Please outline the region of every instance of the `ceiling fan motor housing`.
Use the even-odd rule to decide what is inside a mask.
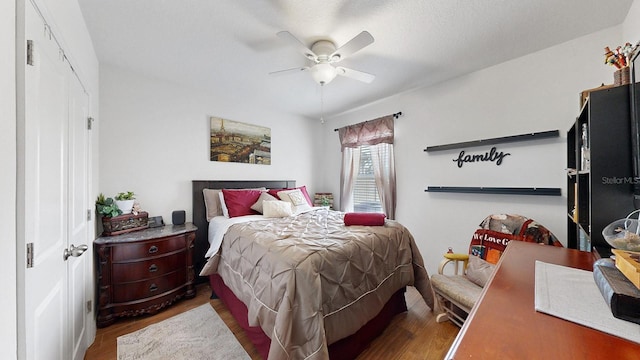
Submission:
[[[317,63],[328,62],[331,60],[333,60],[328,57],[336,51],[336,47],[334,43],[330,41],[326,40],[319,40],[312,45],[311,49],[317,56]]]

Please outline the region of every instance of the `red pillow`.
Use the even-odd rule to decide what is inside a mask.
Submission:
[[[355,213],[346,213],[344,216],[344,222],[346,226],[356,225],[371,226],[384,226],[385,222],[386,215],[382,213]]]
[[[224,202],[225,202],[230,218],[235,217],[249,215],[260,214],[250,207],[257,201],[261,194],[262,190],[229,190],[223,189]]]
[[[496,264],[510,241],[517,240],[522,240],[521,236],[508,233],[504,233],[486,229],[477,229],[473,235],[470,245],[470,249],[469,253],[489,262],[489,263]]]
[[[283,191],[291,190],[300,189],[305,198],[310,206],[313,206],[313,203],[306,189],[306,186],[300,186],[302,187],[292,188],[273,189],[269,189],[268,192],[271,195],[281,200],[277,194],[278,192]]]

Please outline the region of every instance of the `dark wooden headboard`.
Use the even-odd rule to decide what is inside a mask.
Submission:
[[[193,261],[195,269],[195,273],[199,274],[206,261],[204,257],[209,247],[208,236],[208,225],[203,193],[203,189],[222,189],[257,188],[261,187],[278,189],[283,188],[295,188],[295,180],[250,180],[246,181],[242,180],[192,180],[192,208],[193,224],[197,227],[194,252],[193,253],[194,257]]]

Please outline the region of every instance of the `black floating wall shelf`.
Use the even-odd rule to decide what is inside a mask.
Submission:
[[[559,137],[559,130],[551,130],[540,132],[532,133],[502,137],[464,142],[432,146],[428,146],[424,151],[426,152],[448,150],[452,149],[479,146],[491,145],[503,143],[516,142],[523,141],[545,139],[543,138]]]
[[[561,196],[561,188],[547,188],[533,187],[529,188],[517,187],[463,187],[441,186],[429,186],[424,192],[437,192],[460,193],[491,194],[518,195],[530,195],[553,196]]]

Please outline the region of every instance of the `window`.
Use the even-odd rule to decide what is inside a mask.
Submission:
[[[354,211],[359,212],[373,212],[382,213],[383,211],[379,194],[377,188],[375,180],[372,156],[371,151],[374,146],[362,145],[364,146],[360,146],[360,164],[358,173],[354,183],[353,197]]]
[[[395,168],[393,150],[393,141],[394,135],[393,116],[390,115],[362,123],[348,126],[338,129],[342,148],[342,162],[340,198],[340,210],[347,212],[378,212],[383,213],[390,219],[395,219],[396,194],[395,187]]]

